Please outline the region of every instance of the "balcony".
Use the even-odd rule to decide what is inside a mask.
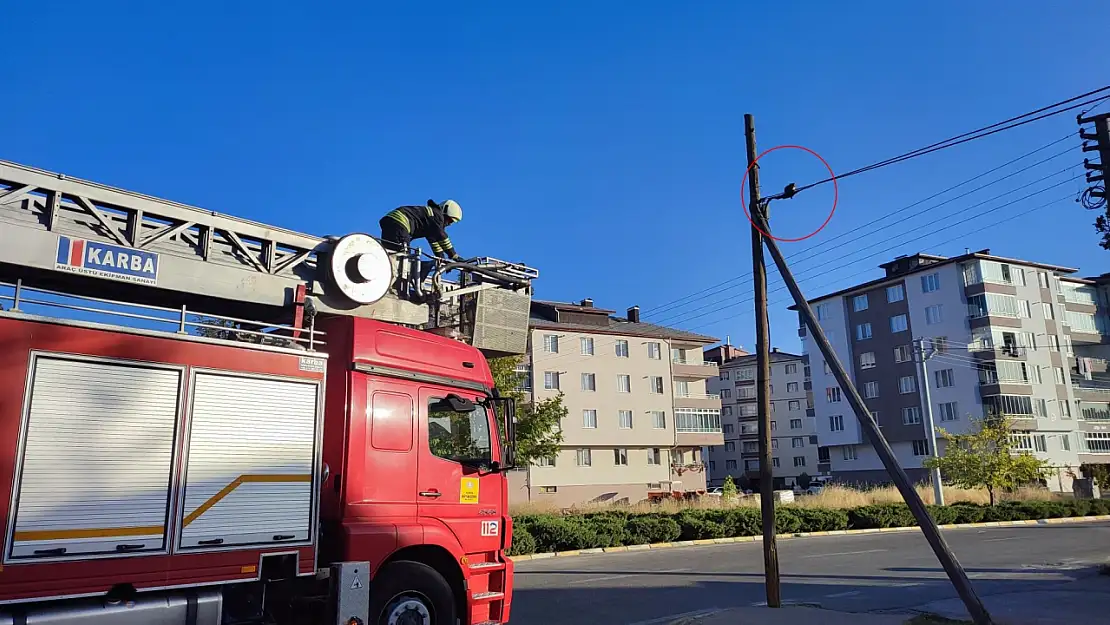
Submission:
[[[1025,359],[1027,356],[1027,347],[1010,344],[998,346],[994,346],[989,343],[974,343],[969,345],[968,349],[974,357],[983,360],[994,360],[999,358],[1010,359]]]
[[[710,409],[719,411],[721,406],[720,396],[716,394],[675,393],[674,400],[674,405],[676,409]]]
[[[719,409],[696,408],[676,408],[674,415],[675,423],[675,442],[678,447],[689,446],[693,447],[722,445],[724,442]]]
[[[674,378],[701,379],[707,379],[719,376],[719,367],[717,363],[710,361],[698,361],[679,358],[672,358],[672,374]]]

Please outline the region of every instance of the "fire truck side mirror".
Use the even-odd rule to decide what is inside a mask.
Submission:
[[[515,399],[511,397],[499,397],[491,399],[491,403],[495,408],[495,415],[498,408],[502,419],[501,427],[503,434],[500,470],[504,471],[516,468],[516,412]]]

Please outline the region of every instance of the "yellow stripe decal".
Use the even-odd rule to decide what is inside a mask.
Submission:
[[[247,483],[289,483],[312,482],[312,475],[304,474],[249,474],[240,476],[207,500],[184,518],[183,526],[187,527],[203,514],[241,485]]]
[[[164,534],[164,526],[149,526],[145,527],[97,528],[58,530],[38,530],[16,531],[14,537],[16,541],[39,541],[73,539],[104,538],[135,536],[158,536]]]
[[[397,211],[393,211],[386,216],[389,217],[400,224],[407,231],[411,232],[411,228],[409,222],[407,218],[404,214]]]
[[[108,538],[134,536],[158,536],[164,534],[165,530],[164,526],[147,526],[141,527],[97,528],[50,530],[38,530],[16,531],[13,538],[18,542],[75,539]],[[240,486],[247,483],[303,483],[312,481],[312,475],[304,474],[249,474],[240,476],[204,502],[195,510],[185,517],[183,526],[189,525]]]

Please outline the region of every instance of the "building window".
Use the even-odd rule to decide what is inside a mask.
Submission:
[[[652,419],[653,429],[666,429],[666,419],[664,411],[650,411]]]
[[[735,460],[726,460],[726,470],[735,470],[737,467],[737,461]]]
[[[687,381],[677,380],[673,380],[672,383],[673,392],[676,397],[687,397],[690,395],[689,390],[689,384]],[[721,398],[726,397],[725,392],[730,389],[725,389],[721,391]]]
[[[722,405],[722,416],[731,416],[733,415],[733,411],[732,406],[728,405],[724,405],[723,407]]]
[[[816,315],[819,321],[827,320],[829,317],[829,313],[830,309],[828,303],[823,303],[817,305],[815,309]]]
[[[661,456],[659,448],[652,448],[647,450],[647,464],[652,465],[657,465],[661,464]]]
[[[1064,370],[1059,367],[1054,367],[1055,381],[1057,385],[1061,385],[1065,384]]]
[[[876,381],[872,381],[864,383],[865,398],[875,398],[879,396],[879,383]]]
[[[619,429],[632,429],[633,425],[633,412],[629,410],[619,410],[618,415]]]
[[[891,332],[896,333],[906,331],[908,328],[908,322],[905,313],[890,317],[890,326]]]
[[[617,466],[628,466],[628,456],[627,449],[621,448],[614,448],[614,464]]]
[[[904,376],[899,378],[899,392],[902,394],[909,394],[916,391],[916,379],[912,376]]]
[[[856,447],[853,445],[850,445],[842,447],[842,456],[843,460],[848,461],[853,461],[858,459],[858,455]]]
[[[729,375],[729,370],[725,369],[722,369],[719,374],[719,379],[722,380],[729,380],[730,376]]]
[[[544,388],[548,390],[560,390],[560,373],[548,371],[544,373]]]
[[[780,459],[777,457],[773,457],[772,460],[772,467],[775,468],[779,468],[780,466]]]
[[[856,296],[853,299],[853,308],[855,312],[865,311],[868,307],[868,297],[866,293],[862,295]]]
[[[731,441],[726,441],[724,445],[724,451],[727,452],[734,452],[735,450],[735,443]]]
[[[586,409],[582,411],[583,421],[583,428],[593,429],[597,428],[597,411],[593,409]]]
[[[957,402],[946,402],[939,404],[939,413],[941,422],[949,422],[958,420],[958,407]]]
[[[916,425],[921,423],[921,412],[919,407],[913,406],[915,407],[906,407],[902,408],[902,420],[904,425]]]
[[[896,363],[905,362],[911,360],[911,353],[910,346],[906,345],[895,347],[894,352],[894,358]]]
[[[591,337],[580,337],[580,351],[581,355],[594,355],[594,339]]]
[[[1031,309],[1030,302],[1026,300],[1018,300],[1018,312],[1020,318],[1031,318]]]
[[[830,431],[836,432],[840,431],[844,431],[844,419],[842,415],[833,415],[829,417]]]
[[[540,494],[553,494],[557,493],[557,486],[540,486],[539,489]]]
[[[926,440],[913,440],[912,443],[913,456],[924,456],[928,455],[928,445]]]
[[[784,370],[785,368],[785,373],[789,375],[797,373],[797,364],[795,363],[785,364]]]
[[[940,285],[939,272],[938,272],[922,276],[921,277],[921,282],[922,292],[925,293],[934,292],[940,289]]]
[[[647,345],[647,354],[649,359],[657,360],[661,360],[661,345],[657,342],[648,342]]]
[[[943,369],[935,372],[936,387],[941,388],[945,388],[954,386],[954,374],[953,369]]]
[[[1065,419],[1070,419],[1072,416],[1071,407],[1069,402],[1065,400],[1062,400],[1059,402],[1061,410],[1061,417]]]
[[[791,448],[801,448],[805,446],[804,438],[800,437],[793,437],[791,440]]]
[[[1054,309],[1051,303],[1042,303],[1041,306],[1044,319],[1049,320],[1055,320]]]
[[[1049,289],[1049,283],[1048,276],[1046,272],[1038,272],[1038,278],[1039,286],[1044,289]]]
[[[831,459],[830,458],[830,453],[828,447],[819,447],[818,452],[818,463],[829,463]]]
[[[806,467],[806,458],[803,456],[794,456],[793,461],[794,467]]]
[[[576,454],[576,458],[577,466],[584,467],[592,466],[592,455],[591,450],[587,448],[577,449]]]
[[[857,325],[856,334],[857,336],[857,340],[866,340],[872,338],[872,331],[870,323],[864,323]]]
[[[625,374],[617,374],[617,391],[621,393],[630,393],[631,391],[630,376]]]
[[[931,342],[933,349],[938,353],[942,354],[948,351],[948,340],[947,336],[941,336],[939,337],[934,337]]]
[[[729,399],[732,395],[731,389],[724,388],[726,389],[721,389],[720,393],[720,397],[724,399]],[[688,390],[686,394],[688,395]]]
[[[758,453],[758,443],[754,441],[746,441],[742,443],[742,453]]]
[[[649,384],[650,392],[654,394],[664,394],[664,387],[663,378],[659,376],[651,376],[649,379]]]
[[[787,393],[794,393],[799,392],[799,383],[795,382],[787,382]]]
[[[775,431],[777,428],[777,421],[773,420],[771,421],[770,422],[770,427],[771,431]]]
[[[1064,433],[1060,435],[1061,450],[1066,451],[1071,451],[1070,437],[1070,433]]]
[[[888,303],[892,303],[904,300],[904,290],[902,284],[898,284],[886,288],[886,294]]]
[[[802,419],[792,419],[789,421],[790,429],[802,429]]]
[[[750,367],[738,370],[736,380],[743,381],[751,381],[755,379],[755,369]]]
[[[788,411],[795,411],[800,410],[800,400],[789,400],[788,403]]]
[[[596,376],[592,373],[581,373],[581,390],[586,391],[596,391]]]
[[[1033,435],[1033,439],[1035,451],[1045,453],[1043,452],[1047,452],[1047,442],[1046,435],[1042,434],[1037,435]]]
[[[625,358],[629,357],[629,344],[627,340],[617,340],[615,344],[615,353],[616,357]]]
[[[731,424],[723,424],[722,426],[722,430],[724,434],[730,434],[734,432],[734,426]]]
[[[540,467],[552,467],[556,466],[556,457],[552,456],[553,457],[543,457],[535,459],[533,465]]]
[[[775,438],[774,437],[771,441],[771,448],[774,450],[779,448],[779,439]],[[772,430],[774,429],[773,427]]]
[[[938,304],[939,305],[930,305],[925,308],[925,313],[926,323],[931,325],[934,324],[941,323],[943,319],[942,316],[942,306]]]
[[[684,351],[680,349],[676,348],[672,348],[671,352],[672,354],[672,362],[682,364],[686,362]]]
[[[837,387],[828,387],[826,390],[827,401],[830,403],[839,403],[842,397],[841,393],[841,389]]]
[[[548,335],[544,335],[544,351],[548,353],[559,353],[559,335]]]
[[[859,360],[861,369],[868,369],[872,368],[876,366],[876,360],[874,352],[865,352],[860,354]]]

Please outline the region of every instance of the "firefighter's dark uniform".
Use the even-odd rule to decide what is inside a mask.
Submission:
[[[388,250],[400,251],[408,247],[412,240],[422,238],[426,239],[437,257],[458,260],[460,257],[454,248],[445,230],[448,220],[446,213],[437,206],[402,206],[395,209],[382,218],[380,222],[383,243]]]

